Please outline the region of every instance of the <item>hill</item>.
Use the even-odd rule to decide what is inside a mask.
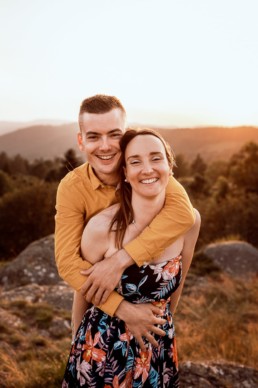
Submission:
[[[9,121],[0,121],[0,136],[17,130],[20,129],[33,126],[40,125],[57,125],[64,124],[66,120],[36,120],[28,122],[21,121],[23,122]]]
[[[208,162],[216,160],[227,160],[235,153],[246,143],[250,141],[258,142],[258,127],[242,126],[240,127],[210,127],[188,128],[175,129],[171,130],[163,129],[159,129],[159,131],[169,143],[172,147],[176,155],[183,154],[188,160],[192,160],[198,154],[200,154],[204,160]]]
[[[72,148],[77,149],[76,136],[78,128],[76,123],[55,126],[51,125],[38,125],[20,129],[4,135],[0,136],[0,152],[5,151],[9,156],[13,156],[19,154],[31,161],[38,158],[48,159],[52,159],[58,156],[62,156],[67,149]]]
[[[238,152],[242,145],[250,141],[258,142],[258,127],[243,126],[241,127],[209,127],[168,129],[160,128],[159,131],[171,145],[176,154],[184,154],[187,159],[191,160],[199,153],[207,162],[220,159],[227,160],[233,153]],[[10,157],[18,154],[30,160],[37,158],[43,158],[45,159],[63,155],[68,148],[72,148],[77,149],[76,138],[78,126],[75,122],[70,124],[50,126],[51,125],[39,125],[25,128],[0,136],[0,152],[5,151]]]

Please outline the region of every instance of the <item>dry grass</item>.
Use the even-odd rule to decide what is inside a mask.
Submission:
[[[210,278],[205,283],[198,285],[198,281],[191,292],[182,296],[178,310],[175,319],[179,350],[179,357],[181,361],[193,360],[191,361],[224,360],[240,363],[248,366],[257,367],[258,359],[258,313],[257,309],[258,293],[258,285],[256,280],[245,283],[239,280],[235,281],[224,275],[220,275],[219,283]]]
[[[52,307],[48,305],[39,303],[32,304],[21,300],[22,301],[4,302],[1,303],[2,311],[6,311],[8,315],[2,317],[0,327],[1,334],[0,339],[0,375],[1,387],[6,388],[27,388],[46,387],[51,388],[61,386],[61,383],[70,348],[71,336],[66,333],[65,337],[56,339],[49,334],[48,329],[54,316],[67,317],[69,312],[56,310]]]
[[[193,361],[224,360],[243,364],[254,367],[258,365],[258,312],[257,308],[258,294],[258,286],[257,281],[244,282],[239,280],[233,280],[219,272],[216,267],[212,268],[209,262],[203,258],[201,268],[194,264],[188,277],[185,289],[175,316],[175,321],[178,343],[180,361]],[[37,303],[32,304],[25,301],[10,302],[0,303],[0,307],[8,314],[6,320],[0,319],[0,365],[1,363],[0,374],[1,388],[30,388],[43,387],[54,388],[60,386],[70,349],[71,333],[59,337],[51,336],[49,328],[54,317],[60,317],[66,319],[70,316],[70,312],[57,310],[48,305]],[[207,275],[207,268],[211,272]],[[16,319],[19,324],[14,325]]]

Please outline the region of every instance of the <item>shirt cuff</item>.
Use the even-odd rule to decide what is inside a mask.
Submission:
[[[110,295],[107,301],[101,305],[98,306],[96,306],[107,314],[113,317],[118,307],[123,300],[124,299],[121,295],[114,291],[110,294]]]

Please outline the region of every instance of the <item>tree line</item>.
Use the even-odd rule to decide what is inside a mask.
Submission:
[[[251,142],[245,145],[227,161],[220,160],[210,163],[205,162],[199,153],[192,162],[187,161],[183,155],[176,155],[176,161],[177,167],[174,168],[174,175],[183,185],[186,189],[194,206],[200,211],[202,218],[202,224],[198,247],[213,242],[223,239],[238,239],[246,241],[258,247],[258,144]],[[53,160],[45,160],[41,159],[30,162],[19,155],[12,157],[7,156],[4,152],[0,153],[0,260],[8,260],[14,257],[31,242],[54,232],[55,199],[58,183],[68,172],[82,163],[74,150],[69,149],[62,158],[57,158]]]

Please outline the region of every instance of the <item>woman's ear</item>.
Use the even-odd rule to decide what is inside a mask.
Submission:
[[[77,135],[77,141],[80,151],[84,151],[84,146],[82,134],[80,131]]]

